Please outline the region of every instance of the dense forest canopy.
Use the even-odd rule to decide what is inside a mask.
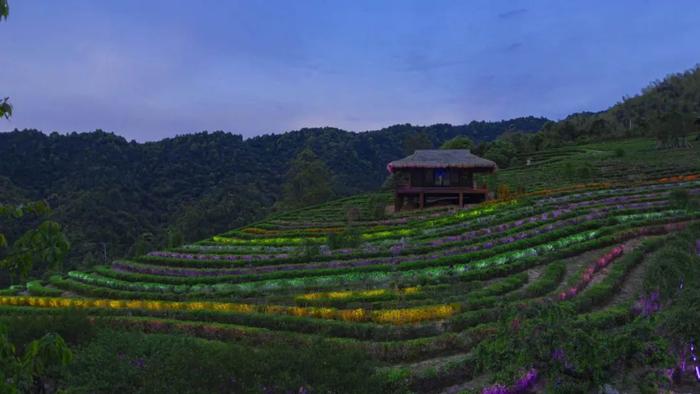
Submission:
[[[36,130],[28,130],[0,133],[0,200],[9,203],[46,199],[53,210],[51,219],[63,224],[73,246],[67,267],[92,264],[185,240],[192,241],[253,221],[280,207],[284,183],[293,159],[306,148],[314,153],[331,172],[331,191],[325,198],[344,196],[378,189],[386,178],[386,163],[401,157],[412,147],[404,144],[415,136],[435,147],[456,136],[467,136],[476,142],[494,141],[503,131],[534,133],[548,120],[542,118],[529,117],[498,122],[474,122],[459,126],[440,124],[429,126],[396,125],[381,130],[359,133],[332,128],[309,128],[277,135],[265,135],[245,140],[239,135],[217,131],[178,136],[157,142],[139,143],[100,130],[88,133],[45,134]],[[11,238],[15,238],[32,223],[25,220],[2,223]]]

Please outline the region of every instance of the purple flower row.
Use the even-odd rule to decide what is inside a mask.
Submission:
[[[186,253],[160,251],[148,252],[148,256],[167,258],[190,260],[214,260],[237,261],[270,260],[268,259],[282,259],[287,258],[291,255],[287,253],[274,254],[236,255],[210,254]]]
[[[511,235],[495,239],[479,244],[447,248],[430,255],[408,255],[372,258],[368,259],[340,260],[327,261],[298,264],[286,264],[220,269],[198,269],[169,267],[141,264],[136,265],[125,262],[119,262],[112,265],[115,270],[153,274],[158,275],[181,276],[201,276],[257,274],[283,271],[321,269],[326,268],[348,268],[384,264],[394,265],[423,258],[437,258],[487,250],[499,245],[505,245],[510,243],[539,235],[556,229],[583,223],[605,217],[609,212],[615,209],[624,209],[647,208],[666,202],[655,202],[639,203],[598,209],[584,216],[557,221],[540,228],[535,228]]]
[[[654,291],[649,294],[645,296],[642,296],[635,306],[635,311],[643,316],[648,317],[658,311],[661,307],[660,296],[658,291]]]
[[[515,221],[468,232],[461,235],[455,235],[434,239],[423,244],[433,246],[438,246],[446,243],[463,241],[468,240],[498,232],[502,232],[522,225],[528,223],[533,223],[546,221],[574,211],[580,208],[593,205],[618,205],[628,203],[642,199],[647,199],[655,197],[661,197],[660,194],[648,194],[644,195],[634,195],[614,197],[599,200],[583,201],[579,203],[567,204],[551,211]],[[654,202],[650,201],[648,207],[651,207]]]
[[[696,181],[690,182],[673,183],[661,184],[654,184],[636,187],[613,189],[607,189],[603,191],[591,191],[582,193],[572,194],[556,197],[551,197],[539,199],[536,203],[540,205],[552,203],[560,203],[573,200],[588,198],[596,196],[611,195],[622,193],[639,193],[647,191],[663,191],[676,188],[679,186],[698,185],[700,182]]]
[[[397,264],[408,261],[415,260],[416,256],[407,255],[407,256],[382,257],[371,259],[339,260],[327,262],[262,266],[249,268],[211,269],[176,268],[147,265],[133,265],[123,262],[116,265],[116,269],[124,271],[181,276],[235,275],[307,269],[356,267],[379,264]],[[444,250],[440,253],[431,255],[430,258],[436,258],[488,249],[500,244],[506,244],[541,234],[558,228],[604,217],[605,213],[613,209],[625,209],[648,208],[668,203],[664,201],[652,201],[604,208],[595,210],[583,217],[551,223],[545,226],[487,242],[480,245],[474,245],[467,247],[457,247]],[[495,226],[494,231],[501,232],[514,226],[544,218],[551,217],[545,214],[540,216],[516,221],[511,224],[506,224]],[[403,240],[400,246],[392,250],[397,254],[408,248],[408,244]],[[552,218],[564,213],[564,211],[556,211],[550,214]],[[481,232],[471,232],[467,239],[481,234]],[[486,229],[487,234],[491,234],[491,229]]]
[[[464,247],[456,247],[444,250],[439,254],[434,254],[429,257],[436,258],[457,254],[473,252],[485,249],[490,249],[498,245],[509,244],[516,241],[532,237],[561,228],[586,222],[606,217],[608,213],[614,210],[641,209],[646,209],[663,206],[669,203],[665,201],[652,201],[648,202],[638,203],[624,205],[620,204],[615,206],[596,209],[584,216],[562,220],[550,223],[545,226],[524,231],[511,235],[488,241],[481,244]],[[510,224],[504,224],[497,226],[492,230],[488,229],[470,232],[462,236],[456,236],[463,240],[467,240],[478,236],[498,233],[523,224],[526,220],[519,220]],[[553,213],[553,217],[557,217],[564,213],[564,212]],[[531,217],[527,222],[535,222],[536,217]]]
[[[527,372],[510,387],[501,384],[497,384],[487,387],[482,390],[482,394],[521,394],[529,392],[533,388],[537,381],[539,375],[536,369],[532,368]]]
[[[600,200],[589,200],[565,205],[557,209],[530,217],[507,223],[468,232],[464,234],[448,236],[421,243],[414,244],[414,247],[432,246],[434,247],[449,243],[467,241],[499,232],[503,232],[529,223],[541,222],[556,218],[580,208],[593,205],[603,205],[622,204],[641,199],[660,196],[661,192],[655,194],[616,196]],[[190,260],[202,260],[249,261],[261,260],[284,259],[290,257],[290,253],[232,255],[195,253],[184,253],[161,251],[148,253],[149,256]],[[333,251],[325,249],[320,253],[324,256],[346,256],[358,252],[354,249],[341,249]],[[400,243],[388,248],[392,255],[396,256],[411,249],[403,238]],[[654,206],[649,201],[647,207]],[[367,250],[371,252],[377,250]]]

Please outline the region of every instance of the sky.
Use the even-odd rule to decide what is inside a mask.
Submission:
[[[0,120],[0,130],[35,128],[47,132],[91,131],[99,128],[139,141],[151,141],[186,133],[222,130],[249,137],[309,127],[332,126],[354,131],[372,130],[403,122],[422,125],[438,123],[464,124],[474,120],[497,120],[530,115],[559,119],[573,112],[602,110],[670,73],[684,71],[700,62],[700,0],[547,1],[345,0],[228,1],[200,0],[10,0],[10,17],[0,23],[0,97],[9,96],[16,110],[10,121]]]

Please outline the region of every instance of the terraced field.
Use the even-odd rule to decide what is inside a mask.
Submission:
[[[700,176],[692,174],[663,179],[582,185],[531,193],[507,200],[497,200],[463,210],[447,207],[401,213],[382,220],[371,220],[365,215],[367,195],[286,214],[171,250],[154,251],[138,258],[118,260],[90,271],[77,271],[1,291],[2,313],[10,315],[51,313],[66,308],[82,308],[95,320],[124,330],[140,330],[151,333],[177,333],[219,340],[234,341],[247,346],[278,341],[306,345],[320,336],[342,348],[360,349],[381,363],[379,372],[396,391],[438,392],[487,391],[509,386],[506,392],[525,392],[548,383],[544,374],[534,366],[517,380],[503,381],[501,375],[478,369],[474,348],[497,331],[506,310],[516,309],[525,315],[545,304],[566,304],[579,318],[612,328],[632,321],[641,290],[639,280],[646,258],[672,237],[694,231],[693,222],[700,220],[700,211],[676,205],[672,196],[682,191],[689,196],[700,196]],[[362,207],[360,216],[348,227],[345,220],[348,203]],[[505,386],[490,386],[497,381]]]
[[[637,138],[588,144],[545,150],[517,158],[518,166],[511,167],[499,174],[500,181],[509,184],[512,189],[525,188],[529,190],[536,189],[547,189],[559,185],[586,182],[641,182],[648,180],[696,173],[700,165],[700,135],[696,134],[689,137],[692,145],[689,149],[671,151],[657,151],[655,140],[648,138]],[[529,158],[531,165],[524,165]]]

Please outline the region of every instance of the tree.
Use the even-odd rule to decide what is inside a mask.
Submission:
[[[333,196],[332,183],[333,175],[325,163],[318,158],[309,148],[305,148],[292,160],[283,189],[283,198],[280,204],[286,208],[295,208],[322,203],[328,200]]]
[[[62,270],[63,264],[67,253],[70,248],[70,243],[66,235],[62,232],[61,225],[53,221],[44,221],[37,229],[30,232],[31,236],[30,246],[32,248],[34,263],[45,263],[49,269],[56,271]]]
[[[0,332],[0,392],[5,393],[33,392],[40,393],[56,391],[56,380],[61,376],[72,359],[72,353],[61,336],[50,333],[37,340],[30,342],[22,356],[17,355],[14,346],[9,342],[3,328]]]
[[[168,248],[174,248],[180,246],[185,242],[183,233],[177,228],[172,228],[172,227],[167,230],[166,234],[167,238],[166,243]]]
[[[404,153],[408,155],[413,154],[416,150],[423,149],[429,149],[433,148],[433,143],[425,133],[421,132],[414,132],[404,139]]]
[[[486,149],[484,153],[484,157],[493,161],[497,163],[500,168],[507,168],[510,164],[511,160],[516,154],[516,150],[512,143],[503,139],[497,139],[497,140],[489,144]]]
[[[0,100],[0,118],[4,118],[9,119],[9,118],[12,114],[13,106],[8,102],[9,98],[10,97],[6,97],[2,100]]]
[[[59,224],[52,221],[45,221],[38,228],[27,231],[15,241],[6,256],[0,260],[0,268],[6,269],[11,275],[22,279],[26,278],[36,264],[45,264],[49,269],[60,270],[70,247],[67,237],[63,233]],[[0,204],[0,217],[9,217],[18,219],[28,215],[43,216],[52,212],[44,200],[16,206],[12,205]],[[7,240],[4,234],[0,233],[0,248],[6,248]]]
[[[8,17],[9,13],[9,7],[7,1],[8,0],[0,0],[0,20],[5,19]]]
[[[465,136],[457,136],[445,142],[441,145],[440,149],[468,149],[470,150],[474,148],[474,142],[469,138]]]
[[[386,208],[388,201],[382,195],[374,194],[369,197],[367,203],[367,207],[369,214],[370,218],[374,220],[383,220],[386,216]]]
[[[659,118],[656,122],[656,132],[657,146],[660,148],[686,148],[690,147],[687,137],[690,132],[692,132],[693,120],[688,114],[684,114],[677,111],[672,111]]]
[[[143,255],[147,253],[154,248],[154,235],[149,232],[140,234],[137,239],[134,243],[131,248],[130,255],[134,257]]]
[[[12,105],[8,102],[9,98],[5,97],[0,103],[0,118],[9,118],[12,114]],[[9,8],[7,0],[0,0],[0,21],[7,18],[9,14]]]
[[[40,264],[53,271],[60,271],[66,256],[70,248],[70,244],[67,238],[63,233],[59,224],[52,221],[45,221],[37,228],[28,231],[17,240],[13,244],[9,254],[4,259],[0,260],[0,267],[7,270],[21,281],[25,280],[31,271],[35,266]]]
[[[33,214],[38,216],[46,214],[51,211],[45,201],[38,201],[27,204],[24,204],[16,206],[12,205],[8,205],[0,203],[0,217],[5,217],[20,218],[27,214]],[[0,232],[0,248],[3,248],[7,246],[7,240],[4,234]]]

